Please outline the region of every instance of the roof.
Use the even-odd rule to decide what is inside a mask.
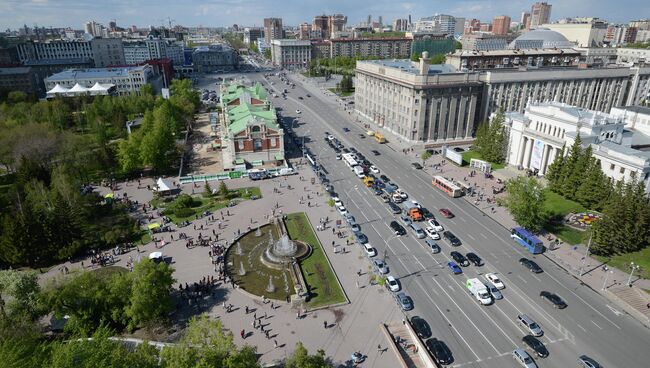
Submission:
[[[156,183],[157,191],[162,192],[168,191],[172,190],[172,185],[168,182],[162,178],[158,178]]]
[[[608,141],[604,141],[600,142],[596,145],[607,148],[609,150],[630,156],[634,156],[646,159],[650,159],[650,151],[642,151],[631,147],[625,146]]]
[[[512,56],[543,55],[565,55],[569,54],[574,55],[580,55],[580,52],[570,48],[533,49],[515,49],[493,50],[480,51],[464,50],[459,50],[449,56],[452,57],[473,57],[506,56]]]
[[[256,99],[265,101],[268,97],[268,93],[264,87],[258,82],[250,88],[240,84],[232,83],[225,88],[225,91],[222,90],[222,94],[220,100],[225,104],[237,99],[244,93],[248,93],[251,97]]]
[[[386,67],[390,68],[401,69],[403,72],[413,74],[419,74],[418,64],[408,59],[386,59],[382,60],[373,60],[359,61],[365,63],[375,64]],[[456,68],[451,65],[447,64],[430,64],[429,67],[428,75],[438,74],[442,74],[457,73]]]
[[[56,59],[26,60],[23,65],[30,66],[38,66],[59,65],[71,65],[88,64],[92,64],[92,60],[87,58],[66,58],[64,59]]]
[[[234,135],[246,129],[249,123],[255,121],[260,121],[265,123],[269,127],[273,129],[279,129],[275,109],[269,107],[265,105],[252,105],[248,103],[243,103],[228,110],[229,126],[228,128]]]
[[[151,67],[147,65],[140,66],[135,66],[115,68],[100,68],[78,69],[69,69],[52,75],[46,78],[47,81],[65,81],[82,79],[103,78],[108,78],[128,76],[133,71],[143,71]]]
[[[643,114],[650,115],[650,107],[638,106],[622,106],[616,108],[620,109],[637,113]]]
[[[545,28],[537,28],[523,34],[510,43],[510,48],[518,48],[522,45],[526,45],[536,41],[540,43],[542,48],[551,48],[555,47],[562,48],[570,48],[574,45],[570,42],[561,33]]]

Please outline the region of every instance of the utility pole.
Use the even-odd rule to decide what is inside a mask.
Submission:
[[[581,265],[579,271],[579,276],[583,276],[584,274],[584,266],[587,258],[588,258],[591,245],[592,241],[593,234],[591,234],[589,239],[587,249],[584,257],[582,260]]]
[[[641,267],[633,262],[630,263],[631,271],[628,280],[627,284],[630,288],[632,285],[632,279],[634,271],[638,270]]]

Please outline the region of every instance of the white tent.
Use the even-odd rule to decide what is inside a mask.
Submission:
[[[47,94],[50,95],[55,95],[59,93],[65,93],[69,91],[70,90],[66,88],[57,83],[51,90],[47,91]]]
[[[69,90],[66,92],[76,94],[89,92],[87,88],[82,86],[78,83],[77,83]]]
[[[106,95],[110,89],[111,88],[115,86],[112,84],[101,84],[97,81],[92,87],[88,89],[93,95]]]
[[[158,179],[155,186],[154,185],[155,191],[156,191],[160,193],[167,192],[171,191],[173,188],[171,184],[163,179],[164,178],[158,178]]]

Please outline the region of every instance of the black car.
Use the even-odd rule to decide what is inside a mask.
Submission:
[[[342,148],[343,152],[348,153],[350,153],[350,149],[346,148]]]
[[[520,258],[519,263],[521,264],[534,273],[539,273],[543,272],[541,268],[533,261],[526,258]]]
[[[469,266],[469,261],[460,253],[456,251],[452,251],[450,254],[452,258],[457,263],[463,267],[465,267]]]
[[[410,320],[412,326],[415,331],[420,338],[425,339],[426,339],[432,336],[432,332],[430,327],[428,323],[422,318],[418,316],[413,316]]]
[[[563,309],[567,307],[567,305],[561,297],[556,294],[552,293],[548,291],[544,291],[540,292],[540,298],[545,299],[549,302],[555,307],[553,308]]]
[[[466,254],[467,259],[476,266],[481,266],[482,264],[482,260],[477,254],[470,252]]]
[[[303,97],[301,96],[299,96],[298,99],[303,100]]]
[[[354,235],[356,239],[359,243],[364,244],[368,242],[368,239],[366,235],[361,232],[355,232]]]
[[[382,174],[381,176],[380,174],[380,179],[384,181],[385,182],[389,182],[390,180],[386,175]]]
[[[366,157],[360,157],[358,158],[362,161],[363,165],[371,166],[372,164],[371,162],[366,159],[364,158]]]
[[[443,237],[453,246],[459,246],[462,244],[460,240],[450,231],[449,232],[448,230],[443,232]]]
[[[439,364],[446,365],[453,363],[453,357],[449,349],[445,343],[435,338],[431,338],[424,343],[432,356]]]
[[[388,204],[393,214],[400,214],[401,212],[401,208],[399,206],[392,202],[389,202]]]
[[[306,97],[311,97],[311,95],[310,94],[306,94]]]
[[[375,150],[370,151],[374,154],[373,155],[377,156],[380,155],[380,154],[381,153],[376,150]]]
[[[392,221],[389,225],[395,234],[396,235],[402,235],[406,234],[405,228],[395,221]]]
[[[419,170],[423,168],[422,165],[416,162],[412,162],[414,163],[411,163],[411,166],[415,169]]]
[[[535,337],[531,335],[527,335],[522,338],[522,342],[531,349],[533,350],[536,355],[542,358],[548,357],[549,353],[544,344],[539,340]]]
[[[435,219],[435,216],[427,209],[423,207],[421,207],[420,210],[424,219],[426,220]]]
[[[337,153],[341,153],[341,151],[338,147],[337,149],[335,146],[333,150]]]

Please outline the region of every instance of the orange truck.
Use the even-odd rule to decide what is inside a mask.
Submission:
[[[419,207],[412,202],[411,201],[407,201],[404,203],[404,207],[409,217],[414,221],[421,221],[423,220],[423,216]]]

